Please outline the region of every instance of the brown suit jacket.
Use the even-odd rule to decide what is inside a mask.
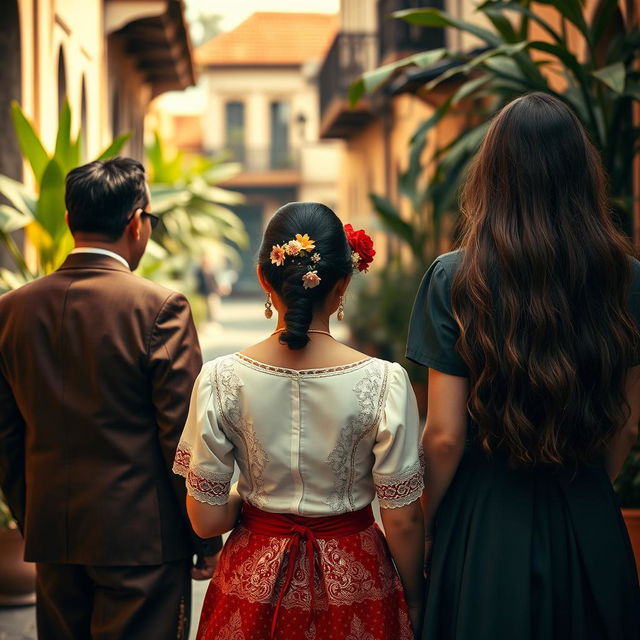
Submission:
[[[136,276],[112,257],[95,254],[71,254],[59,270],[0,297],[0,484],[26,538],[25,560],[92,565],[151,565],[186,558],[196,550],[186,515],[184,481],[170,472],[174,454],[185,419],[193,383],[202,366],[201,353],[186,297]]]

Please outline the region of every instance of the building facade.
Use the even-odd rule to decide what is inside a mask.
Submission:
[[[217,36],[197,49],[195,58],[199,64],[205,105],[202,117],[202,147],[204,153],[224,156],[241,164],[243,171],[223,185],[245,194],[246,203],[233,209],[243,220],[248,233],[250,245],[243,253],[243,267],[233,291],[239,294],[252,294],[260,291],[255,275],[255,259],[264,226],[275,210],[284,203],[292,201],[320,201],[335,209],[337,205],[337,185],[340,171],[339,142],[319,140],[320,121],[317,76],[319,65],[337,29],[337,16],[325,14],[257,12],[235,29]]]
[[[184,18],[183,0],[10,0],[0,0],[0,132],[3,142],[0,148],[0,173],[32,186],[32,175],[25,168],[13,127],[10,108],[13,101],[17,102],[34,125],[47,149],[52,151],[55,144],[59,115],[66,99],[71,107],[73,133],[81,132],[83,162],[93,159],[118,135],[129,132],[131,136],[121,153],[143,160],[143,120],[151,100],[164,91],[182,89],[195,83],[191,46]],[[0,249],[0,264],[11,267],[11,263]],[[22,232],[16,232],[16,240],[22,245]]]
[[[320,71],[320,134],[323,139],[341,139],[344,143],[339,182],[338,209],[348,218],[378,231],[377,246],[384,251],[394,241],[379,228],[369,196],[373,193],[385,196],[404,214],[410,216],[410,203],[399,195],[398,176],[406,168],[411,137],[421,123],[430,118],[446,98],[456,89],[455,80],[429,92],[420,90],[426,81],[401,91],[381,92],[361,99],[354,108],[348,104],[348,88],[362,73],[418,52],[444,47],[468,53],[483,44],[471,35],[450,29],[428,29],[411,26],[399,20],[389,19],[390,14],[397,11],[428,6],[441,9],[462,20],[484,26],[485,17],[475,10],[475,3],[467,0],[341,0],[340,28],[328,51]],[[474,116],[473,105],[462,100],[453,115],[449,115],[430,131],[424,156],[429,157],[434,149],[442,148],[464,131]],[[552,5],[533,4],[533,10],[558,30],[562,30],[561,17]],[[453,233],[453,220],[445,220],[440,251],[448,251]],[[582,54],[583,40],[569,28],[567,34],[569,44],[579,58]],[[635,233],[636,245],[640,251],[640,198],[635,198]],[[544,40],[548,35],[534,23],[531,35],[532,39]],[[636,194],[640,193],[640,158],[636,158],[634,173],[636,181]],[[596,11],[597,0],[587,0],[586,12]],[[552,82],[563,83],[561,74],[551,75]],[[635,105],[635,118],[640,124],[640,106]],[[627,3],[627,12],[632,12],[632,3]]]
[[[82,127],[85,159],[92,158],[117,135],[128,132],[132,134],[124,153],[143,159],[143,122],[150,100],[165,91],[185,88],[195,82],[190,43],[185,24],[183,0],[13,0],[0,0],[0,130],[6,143],[0,149],[0,172],[18,179],[23,178],[22,163],[10,116],[10,103],[16,100],[32,121],[48,149],[54,145],[59,113],[66,98],[72,109],[72,130]]]
[[[410,139],[420,123],[431,117],[438,106],[438,96],[431,103],[409,91],[392,97],[381,94],[363,97],[354,108],[348,104],[348,88],[362,73],[418,52],[445,46],[472,48],[477,45],[474,39],[443,30],[414,27],[398,20],[391,20],[387,17],[397,10],[425,7],[423,0],[341,0],[340,29],[330,47],[320,72],[321,138],[344,140],[342,164],[339,186],[339,208],[354,224],[366,227],[373,232],[379,253],[378,265],[383,265],[394,240],[386,234],[372,214],[373,208],[369,197],[372,193],[383,195],[408,216],[410,204],[398,195],[398,176],[406,168]],[[444,144],[459,134],[465,123],[463,106],[459,118],[448,118],[432,131],[428,150]],[[465,8],[471,11],[471,2],[431,2],[427,5],[455,12]]]

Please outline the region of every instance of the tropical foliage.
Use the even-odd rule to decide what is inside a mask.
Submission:
[[[223,157],[213,158],[177,151],[170,153],[156,132],[152,144],[146,147],[147,168],[154,212],[161,217],[161,223],[153,233],[154,244],[150,246],[141,266],[140,274],[157,279],[165,280],[175,277],[183,278],[198,257],[204,254],[215,255],[228,261],[237,268],[239,264],[239,255],[235,247],[244,248],[247,244],[247,237],[242,221],[227,207],[243,202],[243,195],[215,186],[220,182],[228,179],[239,172],[240,166],[235,163],[225,162]]]
[[[3,498],[1,491],[0,493],[0,529],[13,529],[17,527],[17,526],[7,505]]]
[[[411,139],[408,166],[399,179],[399,191],[416,176],[423,175],[424,151],[429,131],[464,101],[473,108],[475,123],[449,144],[436,150],[428,160],[431,171],[417,196],[423,205],[431,207],[431,224],[437,228],[443,216],[455,212],[457,193],[468,162],[476,150],[486,129],[488,116],[519,95],[534,91],[546,91],[567,103],[578,115],[601,154],[609,175],[612,200],[621,225],[630,233],[633,198],[632,172],[633,158],[639,152],[640,128],[633,125],[632,102],[640,99],[640,72],[636,69],[640,55],[640,26],[624,20],[620,4],[615,0],[600,0],[592,16],[588,16],[581,0],[541,1],[536,5],[550,5],[557,14],[557,21],[545,19],[529,0],[487,0],[476,9],[486,18],[487,27],[466,22],[433,7],[395,12],[392,17],[418,26],[453,29],[475,36],[483,45],[471,55],[445,48],[425,52],[369,72],[351,87],[350,98],[353,103],[365,93],[377,92],[391,78],[403,73],[406,78],[430,76],[418,93],[427,97],[437,91],[446,95],[431,118],[421,124]],[[397,233],[403,225],[384,214],[383,220],[392,232]],[[408,221],[417,230],[423,229],[424,220]],[[406,227],[399,236],[407,237]]]
[[[74,138],[71,133],[71,112],[66,101],[60,115],[54,153],[48,152],[31,123],[17,103],[12,104],[12,116],[17,137],[23,155],[32,170],[35,186],[35,192],[23,184],[0,174],[0,193],[8,203],[0,204],[0,240],[6,248],[14,263],[17,270],[0,269],[0,290],[12,289],[36,277],[53,271],[60,265],[72,247],[72,240],[65,221],[64,182],[67,172],[81,163],[81,132]],[[35,267],[28,265],[23,252],[16,242],[13,233],[23,228],[30,246],[36,253]],[[117,138],[97,158],[106,159],[116,155],[130,135],[122,135]]]
[[[148,171],[154,212],[161,217],[162,223],[155,231],[140,271],[142,275],[161,280],[184,276],[200,254],[210,251],[227,258],[234,265],[240,260],[231,243],[242,248],[247,243],[242,221],[225,206],[241,202],[241,195],[216,187],[215,183],[233,176],[239,169],[237,165],[201,156],[187,156],[180,152],[169,155],[158,135],[147,149]],[[14,288],[34,278],[51,272],[59,266],[73,246],[71,237],[64,219],[64,181],[67,171],[88,160],[81,157],[82,131],[74,138],[71,133],[71,110],[66,102],[61,113],[54,152],[48,152],[35,129],[18,104],[12,104],[12,113],[16,134],[24,157],[33,172],[35,191],[13,179],[0,175],[0,192],[8,203],[0,205],[0,240],[15,264],[15,270],[0,268],[0,291]],[[130,135],[124,134],[115,139],[96,159],[103,160],[118,154]],[[24,230],[30,250],[35,251],[35,260],[28,260],[14,237],[17,230]]]

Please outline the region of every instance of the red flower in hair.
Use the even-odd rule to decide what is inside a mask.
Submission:
[[[361,271],[367,271],[376,253],[373,247],[373,242],[370,236],[363,230],[354,230],[351,224],[345,224],[344,227],[348,242],[351,248],[352,252],[354,267]]]

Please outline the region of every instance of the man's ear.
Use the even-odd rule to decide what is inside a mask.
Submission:
[[[127,223],[126,231],[131,234],[134,240],[138,241],[141,237],[142,219],[142,209],[138,209],[132,217],[128,224]]]

